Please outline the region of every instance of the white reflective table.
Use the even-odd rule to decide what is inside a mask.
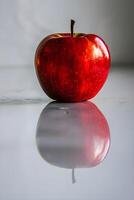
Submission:
[[[77,104],[62,104],[56,103],[46,97],[37,85],[34,73],[32,68],[24,69],[14,69],[14,72],[9,69],[3,69],[0,76],[9,79],[10,84],[3,86],[0,94],[1,98],[0,103],[0,200],[76,200],[120,200],[133,200],[134,198],[134,117],[134,67],[128,66],[122,67],[112,67],[110,75],[104,87],[98,95],[89,102],[84,102]],[[19,75],[24,81],[20,86],[16,84],[20,80]],[[14,73],[17,80],[8,75]]]

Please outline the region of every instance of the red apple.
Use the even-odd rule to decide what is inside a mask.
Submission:
[[[42,40],[38,47],[36,51],[35,58],[35,66],[37,75],[41,86],[45,93],[52,99],[64,102],[78,102],[90,99],[94,97],[99,91],[102,87],[105,82],[109,72],[110,66],[110,54],[107,46],[105,42],[98,36],[93,34],[89,34],[79,33],[77,34],[73,33],[73,25],[75,21],[71,20],[71,33],[59,33],[50,35]]]
[[[51,164],[54,165],[65,168],[71,168],[69,169],[80,168],[93,167],[99,164],[106,156],[109,149],[110,143],[110,134],[109,127],[107,121],[104,116],[98,108],[92,103],[87,101],[88,102],[76,103],[56,103],[58,102],[49,103],[44,109],[41,114],[38,122],[36,136],[37,146],[40,153],[43,158]]]

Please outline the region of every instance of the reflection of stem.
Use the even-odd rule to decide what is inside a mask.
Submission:
[[[75,172],[73,167],[72,170],[72,183],[74,184],[76,181],[75,176]]]

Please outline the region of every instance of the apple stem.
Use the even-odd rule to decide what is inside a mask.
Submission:
[[[74,30],[74,26],[75,22],[72,18],[71,21],[71,37],[73,37]]]
[[[76,182],[75,175],[74,171],[75,172],[73,167],[72,172],[72,183],[74,184]]]

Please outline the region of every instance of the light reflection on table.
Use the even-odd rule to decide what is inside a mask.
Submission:
[[[36,141],[39,152],[43,159],[52,165],[54,165],[63,168],[67,168],[72,169],[72,183],[75,183],[74,169],[79,168],[87,168],[94,167],[98,165],[103,161],[107,154],[110,146],[110,132],[108,123],[102,112],[98,109],[96,105],[91,102],[73,103],[64,103],[52,102],[47,105],[43,110],[39,118],[36,133]]]

